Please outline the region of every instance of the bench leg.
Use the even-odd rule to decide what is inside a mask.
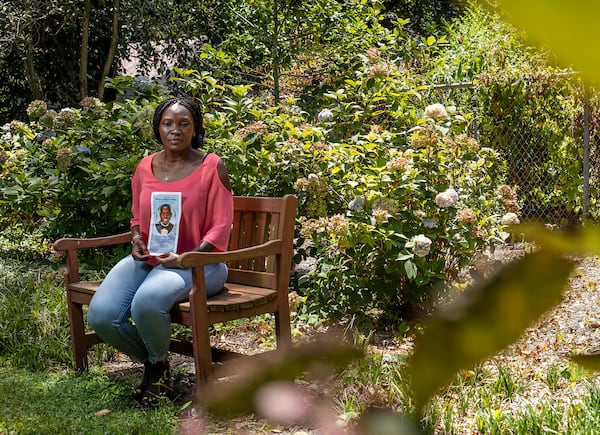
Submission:
[[[195,316],[192,328],[192,342],[194,358],[196,383],[195,388],[195,395],[197,400],[202,400],[202,393],[206,384],[212,381],[212,354],[210,344],[210,336],[208,323],[205,316]]]
[[[70,320],[70,327],[73,355],[76,368],[80,371],[88,369],[87,346],[86,342],[84,318],[83,315],[83,305],[68,301],[68,312]]]
[[[292,346],[289,307],[286,306],[281,308],[275,314],[275,321],[276,331],[277,349],[279,351],[286,351],[290,350]]]

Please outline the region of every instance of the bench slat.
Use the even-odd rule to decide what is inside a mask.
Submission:
[[[208,310],[221,312],[226,311],[231,311],[263,305],[277,298],[277,291],[263,288],[230,283],[225,283],[226,290],[212,297],[207,300]],[[71,283],[67,285],[73,300],[79,303],[88,304],[94,294],[102,281],[81,281],[76,283]],[[173,310],[177,310],[185,312],[190,312],[190,307],[187,301],[174,305]]]

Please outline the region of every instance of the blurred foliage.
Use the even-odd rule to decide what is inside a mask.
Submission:
[[[454,296],[451,303],[440,306],[422,325],[422,330],[416,335],[414,351],[405,363],[399,360],[388,364],[392,371],[384,371],[384,365],[376,361],[381,355],[365,356],[366,344],[355,338],[352,351],[344,337],[317,340],[315,344],[300,347],[274,360],[249,363],[243,370],[243,376],[230,386],[217,385],[204,393],[197,403],[215,415],[236,415],[253,411],[282,424],[310,423],[311,426],[327,432],[336,417],[332,409],[318,402],[298,383],[283,382],[300,375],[307,376],[310,382],[327,384],[331,368],[344,369],[336,378],[338,382],[350,382],[356,391],[361,385],[370,392],[370,401],[378,405],[369,408],[369,399],[361,406],[354,404],[359,414],[338,414],[336,425],[346,426],[349,422],[362,433],[430,433],[439,429],[428,417],[430,401],[445,390],[457,377],[497,354],[514,342],[545,313],[561,301],[575,263],[569,256],[599,253],[600,229],[596,227],[580,228],[574,233],[551,232],[540,226],[519,228],[528,239],[535,238],[537,249],[497,269],[486,278]],[[573,356],[573,360],[589,368],[598,369],[597,356]],[[501,374],[500,382],[507,388],[516,388],[508,373]],[[386,394],[399,396],[393,402],[396,407],[403,406],[400,412],[391,411],[392,404],[384,401]],[[343,392],[349,401],[352,388],[345,387]]]
[[[594,50],[589,50],[598,40],[598,36],[595,30],[595,23],[600,13],[600,4],[592,0],[579,1],[575,9],[568,4],[559,0],[529,0],[524,2],[516,0],[498,0],[494,3],[480,2],[502,12],[505,19],[520,29],[526,32],[529,42],[536,46],[549,49],[557,58],[562,65],[571,67],[580,72],[589,80],[594,83],[600,82],[600,76],[598,72],[599,56]]]
[[[518,339],[526,328],[532,325],[540,316],[560,302],[567,282],[574,265],[574,261],[563,258],[560,252],[547,249],[530,254],[500,270],[482,284],[482,288],[466,291],[450,305],[441,309],[425,322],[423,335],[417,338],[410,364],[410,376],[415,396],[415,407],[420,412],[428,400],[442,387],[448,384],[459,371],[471,368],[497,353]]]

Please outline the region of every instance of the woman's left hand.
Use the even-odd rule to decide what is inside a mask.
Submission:
[[[171,252],[164,254],[162,254],[156,257],[156,260],[165,267],[168,268],[179,268],[179,262],[178,264],[179,255],[175,253]]]

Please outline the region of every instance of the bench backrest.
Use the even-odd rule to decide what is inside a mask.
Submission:
[[[293,246],[295,218],[297,201],[293,195],[286,195],[280,198],[264,197],[234,197],[234,217],[229,246],[229,251],[258,245],[271,240],[281,239],[287,248]],[[276,288],[275,273],[278,266],[291,269],[292,255],[292,249],[283,249],[290,254],[279,260],[283,264],[278,265],[274,256],[262,257],[228,263],[229,271],[228,282],[271,288]]]

